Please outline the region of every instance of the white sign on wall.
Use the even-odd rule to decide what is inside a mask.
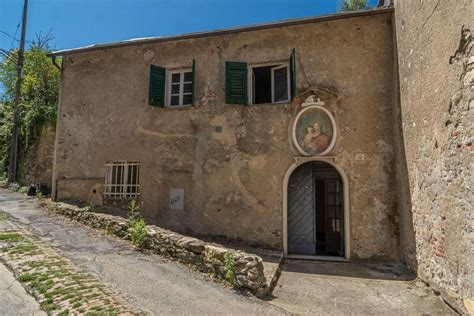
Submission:
[[[175,210],[183,210],[184,208],[184,189],[178,188],[171,188],[170,191],[170,209]]]

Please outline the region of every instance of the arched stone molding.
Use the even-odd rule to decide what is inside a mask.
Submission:
[[[300,166],[306,163],[316,161],[327,163],[336,169],[341,177],[343,184],[344,217],[344,258],[340,257],[343,259],[350,260],[351,249],[350,245],[351,237],[350,207],[349,182],[348,177],[344,171],[335,161],[335,157],[294,157],[295,161],[289,167],[285,174],[283,184],[283,226],[282,230],[283,242],[283,253],[284,257],[292,257],[288,255],[288,233],[287,229],[288,221],[288,185],[291,174]],[[303,256],[309,259],[325,259],[325,256]],[[297,257],[303,257],[302,255]]]

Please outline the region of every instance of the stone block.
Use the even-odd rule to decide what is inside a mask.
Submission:
[[[177,245],[184,248],[196,253],[201,253],[203,252],[205,247],[205,243],[202,241],[195,238],[184,237],[178,241]]]

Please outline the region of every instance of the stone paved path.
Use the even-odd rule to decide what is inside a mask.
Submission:
[[[100,312],[110,314],[138,314],[142,312],[119,299],[119,295],[113,293],[107,289],[91,275],[80,270],[68,260],[62,257],[51,247],[40,241],[33,233],[28,231],[25,226],[18,223],[13,218],[5,219],[5,213],[0,213],[0,218],[4,218],[0,223],[0,261],[16,274],[17,280],[23,284],[36,298],[45,312],[57,314],[80,314]]]
[[[261,314],[280,315],[287,313],[282,309],[255,298],[238,295],[231,289],[209,279],[201,273],[193,271],[184,265],[171,261],[166,260],[156,255],[147,255],[136,252],[129,243],[110,236],[104,235],[94,230],[77,223],[70,222],[57,216],[50,215],[36,207],[34,198],[28,198],[21,194],[11,192],[5,189],[0,189],[0,211],[9,213],[21,222],[28,225],[41,241],[56,247],[58,252],[80,268],[90,273],[108,287],[119,293],[125,300],[141,310],[152,314],[243,315]]]

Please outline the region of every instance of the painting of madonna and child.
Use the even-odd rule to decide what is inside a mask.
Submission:
[[[325,112],[319,108],[310,108],[303,112],[295,123],[295,134],[299,147],[309,156],[315,156],[320,155],[326,151],[331,144],[334,133],[331,120]]]

